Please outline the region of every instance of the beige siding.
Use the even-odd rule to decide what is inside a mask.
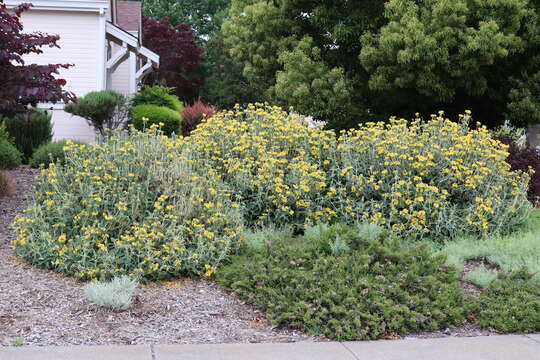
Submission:
[[[119,65],[114,73],[112,73],[112,89],[128,96],[130,92],[129,89],[129,82],[130,78],[129,71],[129,57]]]
[[[66,79],[67,83],[65,89],[74,93],[78,96],[82,96],[91,91],[97,90],[98,83],[99,57],[100,50],[99,14],[95,12],[77,12],[59,11],[31,10],[22,14],[22,21],[25,32],[39,31],[60,36],[58,44],[61,48],[43,48],[43,54],[25,56],[26,63],[48,64],[53,63],[66,63],[75,64],[70,69],[60,69],[60,77]],[[74,117],[59,110],[54,110],[53,115],[55,139],[68,138],[79,138],[87,141],[93,139],[93,131],[87,125],[84,119]]]

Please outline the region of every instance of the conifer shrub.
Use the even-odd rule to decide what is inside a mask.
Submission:
[[[540,283],[532,279],[532,275],[525,269],[508,274],[499,273],[499,278],[491,282],[489,286],[484,290],[477,301],[471,301],[468,305],[468,311],[474,314],[478,325],[483,328],[489,328],[500,332],[507,333],[517,332],[522,333],[530,333],[540,331]]]
[[[317,236],[269,241],[262,247],[245,247],[242,254],[235,256],[230,264],[217,271],[218,282],[244,300],[263,310],[274,325],[285,326],[302,329],[312,334],[324,335],[336,340],[374,339],[386,336],[424,330],[433,330],[459,324],[464,318],[463,300],[455,268],[444,265],[445,257],[437,256],[433,257],[427,247],[420,243],[405,244],[385,233],[374,239],[362,238],[356,228],[338,224],[325,229]],[[347,246],[347,250],[336,253],[333,245],[338,238]]]
[[[142,104],[136,106],[131,109],[131,123],[136,130],[143,131],[148,129],[153,125],[159,125],[166,136],[170,136],[174,133],[178,135],[181,131],[181,125],[182,119],[179,113],[166,107],[149,104]]]
[[[0,170],[4,169],[8,169],[17,167],[21,164],[22,160],[22,155],[13,144],[4,138],[0,138]]]
[[[52,127],[51,114],[45,110],[37,109],[32,109],[24,114],[17,115],[13,117],[4,117],[2,121],[15,146],[22,155],[22,160],[27,163],[34,151],[40,146],[51,141],[52,137]]]
[[[153,128],[148,132],[121,132],[107,140],[103,145],[66,144],[66,163],[62,166],[52,163],[36,180],[37,198],[14,223],[18,239],[13,242],[16,254],[28,263],[67,274],[83,280],[92,279],[108,280],[116,276],[125,275],[143,280],[153,280],[192,275],[210,276],[218,265],[235,249],[241,229],[241,221],[236,204],[231,201],[230,192],[219,180],[211,169],[199,168],[182,149],[182,140],[166,138]]]

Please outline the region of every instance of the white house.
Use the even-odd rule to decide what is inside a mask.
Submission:
[[[24,2],[32,3],[33,7],[22,14],[22,24],[26,33],[37,31],[61,36],[58,42],[59,48],[43,48],[43,54],[29,55],[24,58],[27,63],[45,64],[66,63],[75,65],[67,69],[61,69],[59,77],[68,81],[64,88],[80,97],[91,91],[111,89],[127,94],[135,92],[144,76],[159,64],[159,56],[141,45],[141,2],[109,0],[4,0],[8,8]],[[63,104],[40,104],[40,107],[51,109],[53,115],[55,139],[78,139],[89,142],[94,141],[94,133],[83,118],[74,117],[63,111]]]

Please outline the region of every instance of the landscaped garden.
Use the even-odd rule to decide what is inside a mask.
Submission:
[[[95,144],[69,140],[52,142],[51,114],[24,104],[22,111],[6,111],[14,104],[0,103],[0,167],[0,287],[0,345],[102,343],[366,340],[410,336],[433,336],[539,332],[540,328],[540,211],[535,209],[540,196],[540,152],[531,143],[531,131],[509,126],[487,128],[475,119],[471,111],[392,117],[381,121],[367,111],[350,126],[342,119],[362,115],[337,71],[324,81],[310,83],[315,87],[331,83],[350,107],[331,118],[332,102],[323,111],[306,104],[309,91],[295,93],[296,108],[311,110],[306,115],[266,103],[248,103],[219,110],[197,99],[189,101],[174,95],[179,87],[145,86],[130,98],[111,90],[92,92],[65,105],[65,111],[86,119],[96,132]],[[311,49],[313,39],[293,40],[295,48],[278,57],[286,72],[277,72],[273,92],[277,103],[299,74],[293,69],[303,50],[322,62],[320,53]],[[381,61],[375,34],[364,34],[362,59],[367,69]],[[239,42],[246,40],[246,33],[232,34],[235,25],[250,27],[238,19],[238,1],[233,1],[230,20],[222,27],[225,34]],[[260,16],[270,4],[257,2],[244,8],[245,21]],[[389,65],[386,70],[374,71],[375,83],[396,69]],[[265,85],[259,68],[244,73]],[[386,17],[404,12],[391,0]],[[527,102],[516,101],[520,112]],[[441,84],[430,89],[445,92]]]

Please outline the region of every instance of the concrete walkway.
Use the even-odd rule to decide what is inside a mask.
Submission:
[[[534,335],[513,335],[482,337],[397,340],[387,340],[364,342],[353,342],[246,344],[194,345],[145,345],[123,346],[84,346],[62,347],[18,347],[0,348],[0,360],[215,360],[368,360],[540,360],[540,334]]]

